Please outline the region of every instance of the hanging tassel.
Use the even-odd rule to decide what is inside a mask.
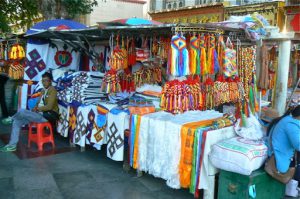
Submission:
[[[205,47],[206,47],[205,41],[205,37],[203,33],[200,37],[200,73],[203,75],[207,74],[208,70],[207,69],[207,58],[206,51]]]
[[[200,52],[199,43],[200,39],[194,35],[191,39],[190,42],[189,56],[190,58],[190,74],[199,74],[200,72]]]
[[[214,75],[215,73],[219,71],[219,67],[218,56],[215,46],[216,48],[216,44],[215,37],[216,36],[210,35],[208,41],[209,39],[208,56],[208,62],[207,60],[208,66],[208,74]]]
[[[168,67],[168,73],[174,76],[178,76],[189,75],[189,60],[188,51],[186,47],[186,42],[184,37],[180,35],[174,35],[172,38],[171,43],[171,47],[169,52]]]

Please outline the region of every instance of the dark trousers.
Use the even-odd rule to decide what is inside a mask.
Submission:
[[[5,83],[7,82],[8,78],[8,77],[0,75],[0,99],[2,114],[3,117],[5,118],[9,116],[5,100]]]

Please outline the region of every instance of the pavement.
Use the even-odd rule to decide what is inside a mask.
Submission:
[[[26,144],[27,139],[27,130],[22,130],[21,137],[17,152],[0,153],[0,198],[11,199],[21,199],[49,198],[54,199],[67,198],[74,199],[78,198],[123,199],[191,199],[195,197],[186,189],[175,190],[168,187],[165,180],[161,179],[145,174],[141,177],[137,177],[137,171],[132,169],[128,172],[123,170],[123,163],[114,161],[106,157],[105,148],[100,151],[88,148],[82,153],[78,147],[70,147],[67,139],[55,134],[56,149],[52,150],[50,145],[45,147],[46,152],[38,153],[35,144],[29,149]],[[0,146],[8,142],[11,127],[0,124]]]

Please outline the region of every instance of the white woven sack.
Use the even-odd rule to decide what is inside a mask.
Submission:
[[[256,141],[250,140],[240,137],[235,137],[225,140],[213,145],[212,149],[209,155],[209,158],[213,165],[217,168],[228,171],[238,173],[244,175],[250,175],[252,171],[253,171],[261,167],[264,163],[267,156],[267,147],[263,141]]]

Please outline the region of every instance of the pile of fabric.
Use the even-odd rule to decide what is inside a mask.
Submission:
[[[156,112],[141,116],[139,115],[131,117],[130,152],[130,164],[134,167],[160,178],[167,180],[167,185],[173,188],[188,187],[193,194],[199,189],[208,189],[210,181],[209,174],[215,175],[217,170],[209,163],[207,155],[210,151],[211,145],[216,143],[221,140],[233,137],[235,134],[232,125],[234,121],[231,117],[222,117],[221,113],[214,111],[209,110],[205,111],[189,111],[182,114],[175,115],[165,112]]]
[[[97,104],[107,98],[105,93],[101,92],[101,88],[102,80],[104,75],[99,72],[76,72],[74,73],[66,72],[63,76],[57,79],[57,83],[58,95],[58,99],[66,103],[70,103],[74,101],[81,104]]]

